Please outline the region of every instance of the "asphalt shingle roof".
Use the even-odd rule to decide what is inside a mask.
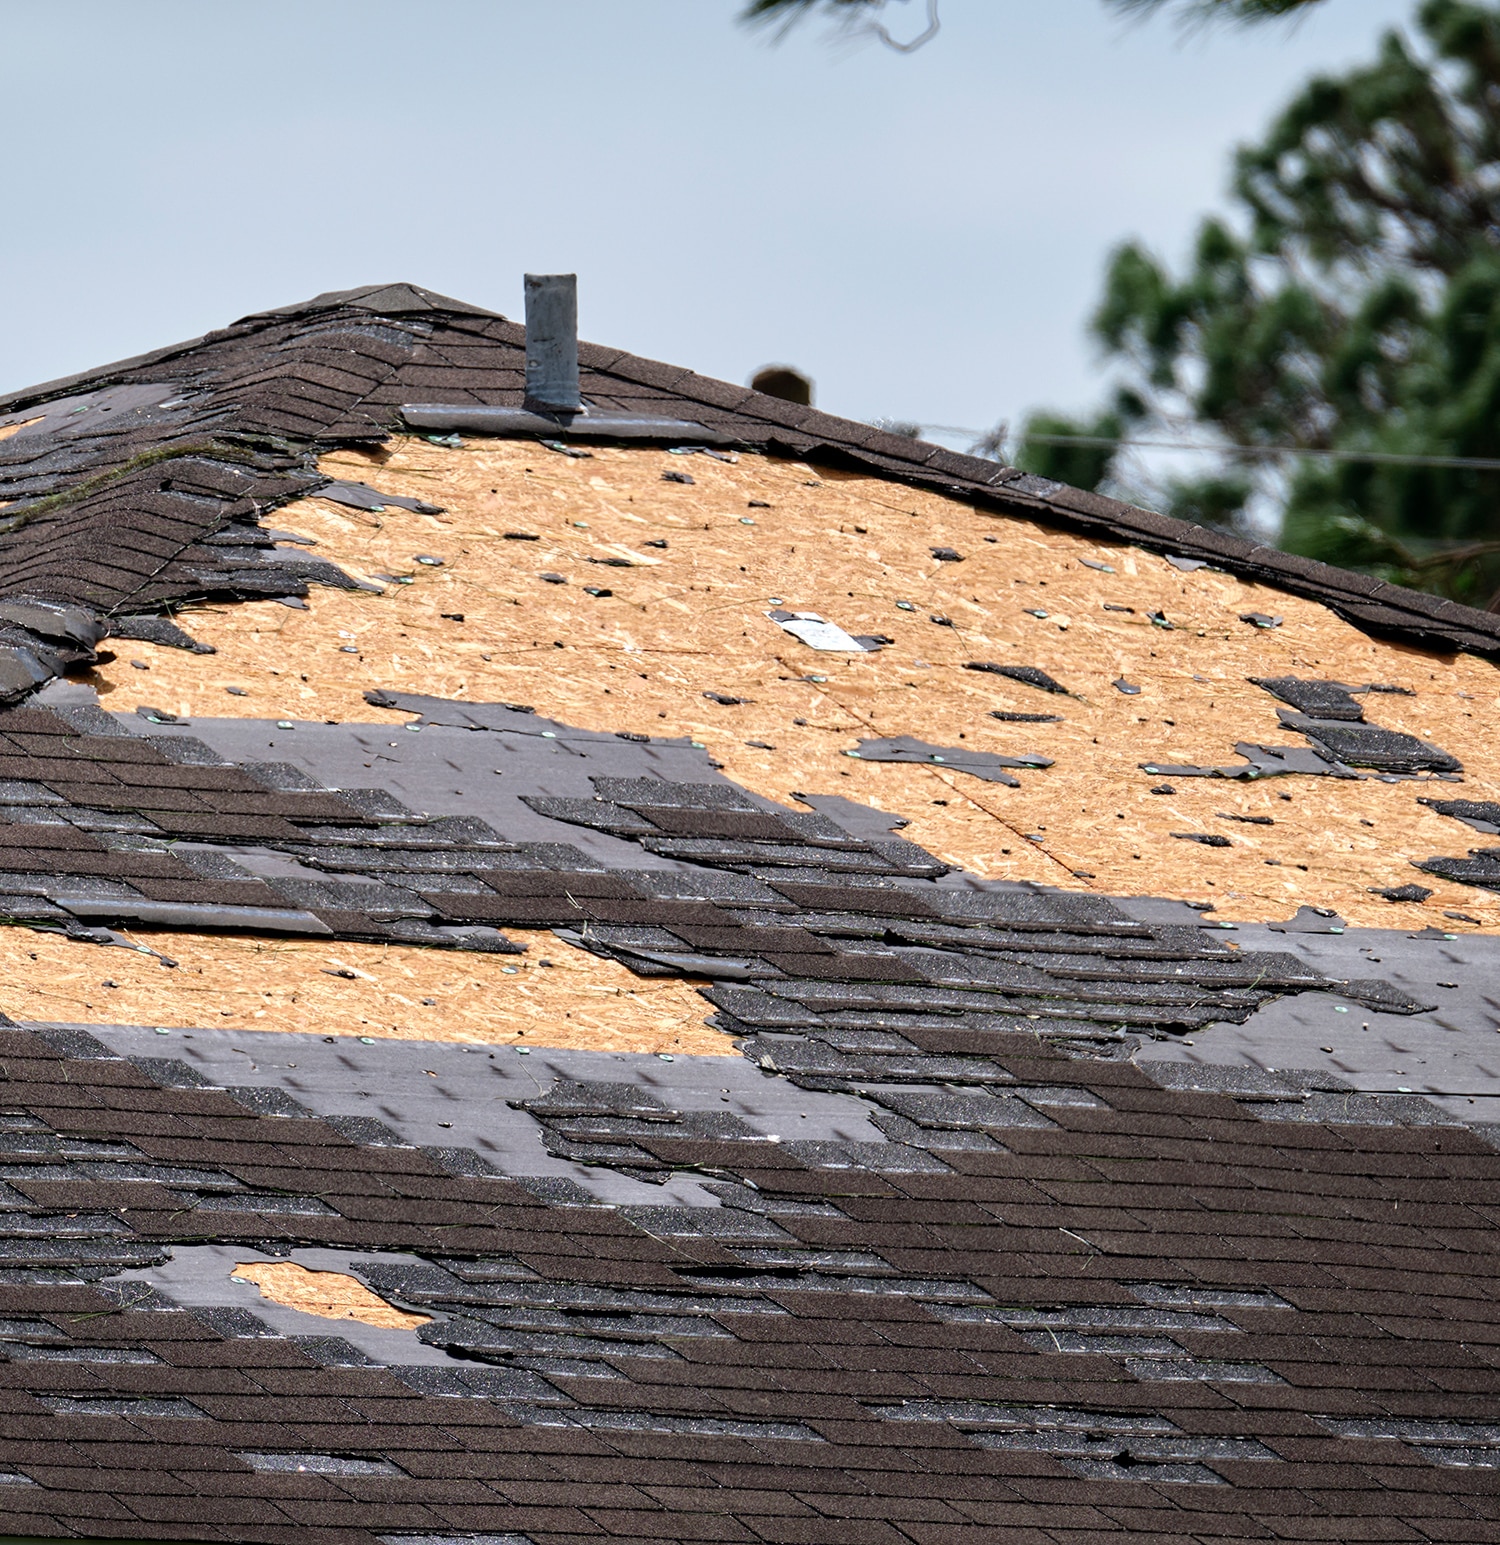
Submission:
[[[23,597],[111,616],[149,613],[192,598],[306,593],[295,565],[266,570],[265,541],[252,531],[253,517],[318,485],[314,448],[376,440],[402,427],[401,406],[414,402],[519,408],[524,386],[524,329],[504,318],[402,283],[347,291],[250,317],[200,339],[0,399],[0,428],[23,426],[0,444],[0,497],[9,503],[0,532],[0,597]],[[1500,623],[1491,615],[1131,506],[616,350],[583,344],[580,357],[584,397],[598,409],[697,422],[744,444],[881,475],[963,498],[977,506],[1196,559],[1322,602],[1361,628],[1438,651],[1500,652]],[[19,693],[87,650],[88,628],[74,619],[26,633],[0,612],[0,691]]]
[[[1496,1539],[1500,1153],[1483,940],[1348,929],[1322,913],[1238,938],[1186,904],[976,880],[847,798],[808,795],[796,811],[731,783],[701,745],[549,721],[521,706],[373,697],[424,716],[402,757],[364,760],[359,725],[322,725],[279,763],[245,753],[265,724],[112,713],[60,673],[87,660],[104,631],[188,645],[164,612],[192,599],[290,597],[361,582],[276,544],[264,520],[277,504],[327,485],[317,452],[398,432],[407,402],[519,406],[524,340],[513,322],[400,284],[328,296],[0,403],[0,610],[0,918],[112,948],[134,924],[503,953],[529,928],[637,974],[694,983],[726,1052],[696,1059],[178,1025],[0,1024],[0,1502],[9,1536],[215,1540],[238,1545],[574,1545],[674,1540],[773,1545],[1087,1545],[1100,1541]],[[1361,626],[1425,648],[1498,652],[1497,620],[634,357],[585,347],[584,392],[597,407],[693,421],[734,442],[952,493],[974,505],[1196,558],[1322,601]],[[1268,677],[1310,739],[1458,777],[1455,757],[1363,720],[1347,683]],[[292,1263],[352,1278],[401,1314],[375,1324],[316,1316],[235,1279],[234,1265]],[[394,793],[460,765],[453,739],[511,736],[505,791],[429,816]],[[1370,1035],[1347,1077],[1315,1070],[1314,1012]],[[1442,1079],[1392,1086],[1388,1059],[1442,1042]],[[998,671],[1054,697],[1069,690],[1034,666]],[[1447,800],[1452,817],[1490,826],[1491,803]],[[314,769],[371,766],[367,788]]]

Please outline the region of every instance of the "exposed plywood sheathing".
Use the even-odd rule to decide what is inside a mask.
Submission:
[[[265,1299],[301,1312],[337,1320],[353,1320],[387,1329],[413,1329],[432,1320],[430,1316],[402,1311],[389,1304],[353,1278],[342,1273],[313,1271],[293,1262],[260,1262],[235,1265],[232,1278],[256,1284]]]
[[[131,933],[128,938],[177,962],[167,969],[155,955],[70,941],[58,934],[0,927],[0,977],[5,981],[4,1008],[15,1020],[88,1024],[131,1023],[181,1030],[224,1027],[386,1038],[526,1045],[632,1052],[726,1053],[731,1040],[703,1023],[710,1009],[690,985],[671,978],[641,980],[619,965],[571,948],[548,933],[510,932],[530,948],[525,956],[493,956],[417,947],[146,930]]]
[[[472,441],[457,450],[407,438],[378,453],[340,452],[323,458],[323,471],[445,506],[445,515],[354,511],[314,498],[278,510],[274,523],[316,539],[315,552],[362,576],[398,576],[380,595],[315,589],[306,612],[266,603],[190,611],[182,621],[219,653],[201,657],[128,641],[94,676],[110,708],[150,701],[185,714],[286,713],[309,719],[398,719],[363,702],[369,686],[535,705],[540,712],[586,728],[694,736],[746,787],[787,803],[792,790],[840,793],[909,819],[904,835],[982,877],[1040,881],[1068,888],[1213,900],[1224,918],[1279,919],[1303,904],[1333,907],[1355,923],[1396,927],[1458,910],[1500,928],[1500,898],[1417,874],[1407,860],[1466,850],[1474,834],[1418,805],[1418,794],[1500,798],[1493,730],[1500,692],[1495,667],[1471,655],[1449,660],[1370,638],[1318,605],[1206,569],[1183,573],[1161,557],[979,512],[953,499],[753,453],[728,464],[654,449],[599,449],[583,460],[520,441]],[[1173,795],[1155,795],[1141,762],[1234,763],[1233,743],[1302,744],[1276,722],[1276,701],[1246,678],[1281,674],[1406,686],[1417,695],[1365,698],[1371,721],[1430,740],[1465,763],[1464,785],[1300,777],[1246,783],[1178,779]],[[859,739],[903,734],[986,751],[1054,757],[1013,790],[935,767],[864,764],[845,755]],[[813,651],[782,632],[765,615],[777,603],[897,641],[880,653],[849,656]],[[970,660],[1041,666],[1069,689],[1066,699],[961,667]],[[1435,892],[1425,906],[1386,903],[1367,889],[1419,880]],[[1060,724],[998,723],[989,710],[1062,714]],[[1185,830],[1227,835],[1227,850],[1171,838]],[[1263,630],[1241,620],[1249,612],[1281,616],[1282,626]],[[1232,822],[1231,815],[1271,816],[1272,827]],[[935,560],[932,547],[956,549],[963,562]],[[706,691],[750,700],[720,706]]]

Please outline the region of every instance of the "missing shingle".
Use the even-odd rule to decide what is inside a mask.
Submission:
[[[1139,1458],[1129,1450],[1123,1450],[1113,1456],[1095,1458],[1067,1455],[1057,1456],[1063,1467],[1088,1480],[1117,1480],[1135,1483],[1160,1484],[1227,1485],[1226,1479],[1202,1464],[1161,1462]],[[991,1439],[984,1446],[1005,1447],[1023,1446],[997,1442]]]
[[[1171,1331],[1186,1331],[1228,1333],[1239,1328],[1219,1315],[1186,1309],[1144,1304],[1137,1306],[1099,1305],[1066,1305],[1054,1308],[1026,1306],[940,1310],[940,1314],[951,1322],[983,1322],[1003,1324],[1013,1329],[1067,1332],[1086,1331],[1122,1336],[1145,1335]]]
[[[321,1453],[286,1453],[246,1451],[235,1455],[253,1469],[261,1472],[309,1474],[350,1477],[385,1476],[404,1476],[408,1473],[387,1458]]]
[[[207,1413],[188,1399],[176,1397],[150,1397],[70,1396],[46,1393],[36,1397],[55,1414],[71,1416],[184,1419],[207,1419]]]
[[[1144,1282],[1124,1283],[1132,1294],[1145,1303],[1166,1308],[1213,1308],[1290,1309],[1294,1306],[1271,1290],[1235,1288],[1203,1284],[1168,1284]]]
[[[1146,1357],[1126,1356],[1124,1365],[1134,1377],[1145,1381],[1172,1382],[1283,1384],[1287,1381],[1262,1364],[1216,1359],[1200,1359],[1181,1353],[1177,1355]]]
[[[160,1364],[163,1360],[145,1348],[84,1345],[64,1346],[41,1346],[19,1343],[6,1345],[5,1353],[11,1362],[55,1362],[89,1364],[111,1364],[128,1366]]]
[[[423,1534],[384,1534],[376,1536],[381,1545],[535,1545],[529,1536],[511,1533],[467,1533],[450,1532]]]
[[[1393,1417],[1366,1419],[1339,1419],[1320,1415],[1317,1420],[1337,1436],[1367,1441],[1385,1439],[1402,1441],[1433,1464],[1456,1467],[1500,1468],[1500,1425],[1454,1420]]]
[[[1097,1479],[1224,1484],[1224,1478],[1207,1466],[1217,1462],[1276,1461],[1279,1455],[1251,1437],[1189,1435],[1164,1417],[1052,1407],[1011,1406],[964,1400],[915,1400],[899,1404],[870,1406],[872,1413],[890,1422],[947,1423],[963,1431],[972,1443],[988,1449],[1051,1456],[1076,1472]]]

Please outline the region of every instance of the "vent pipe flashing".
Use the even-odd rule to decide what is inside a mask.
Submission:
[[[526,367],[524,407],[478,404],[406,403],[399,410],[407,426],[424,434],[439,432],[502,436],[530,436],[624,442],[653,442],[685,446],[728,445],[738,442],[719,429],[691,420],[586,408],[580,395],[577,323],[577,282],[575,274],[549,275],[524,275]]]
[[[526,351],[525,406],[532,411],[547,414],[572,414],[583,410],[579,384],[576,274],[524,275]]]

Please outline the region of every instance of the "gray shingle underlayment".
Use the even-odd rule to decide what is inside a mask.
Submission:
[[[351,1275],[351,1263],[370,1257],[370,1253],[299,1247],[284,1255],[272,1255],[247,1245],[174,1245],[171,1259],[158,1266],[118,1274],[120,1283],[138,1281],[151,1285],[185,1308],[232,1308],[251,1314],[271,1331],[284,1336],[337,1336],[373,1360],[385,1365],[459,1366],[458,1361],[441,1349],[419,1341],[414,1331],[369,1325],[359,1321],[319,1316],[293,1309],[265,1298],[252,1282],[234,1279],[235,1266],[290,1260],[313,1271]],[[417,1257],[389,1255],[384,1260],[417,1262]]]
[[[381,787],[415,811],[436,816],[461,815],[483,819],[513,842],[568,842],[605,864],[619,867],[677,869],[681,865],[645,852],[637,844],[540,815],[521,801],[521,795],[593,799],[591,776],[654,777],[686,782],[726,782],[709,764],[706,751],[681,744],[645,745],[612,737],[542,736],[549,721],[514,713],[519,729],[477,730],[430,724],[414,731],[398,723],[323,724],[298,720],[290,730],[269,719],[195,719],[180,725],[155,724],[131,715],[114,716],[131,732],[167,739],[198,738],[230,761],[242,762],[289,762],[329,788]]]
[[[199,1029],[162,1033],[151,1027],[82,1027],[121,1056],[180,1059],[211,1085],[277,1087],[318,1115],[367,1117],[383,1122],[413,1145],[471,1148],[506,1176],[554,1176],[575,1181],[596,1197],[609,1202],[717,1206],[719,1200],[686,1176],[655,1186],[606,1169],[552,1158],[543,1149],[537,1120],[506,1102],[535,1098],[559,1079],[639,1083],[673,1109],[730,1113],[757,1131],[788,1140],[884,1142],[883,1134],[868,1121],[869,1106],[852,1096],[801,1089],[785,1079],[763,1073],[740,1055],[659,1057],[639,1054],[535,1049],[524,1056],[514,1048],[424,1041],[376,1040],[367,1045],[349,1036],[333,1040],[307,1033]]]
[[[1380,977],[1439,1007],[1431,1012],[1408,1016],[1378,1014],[1332,994],[1312,992],[1265,1003],[1243,1025],[1217,1024],[1186,1040],[1150,1042],[1144,1054],[1154,1059],[1280,1068],[1311,1068],[1330,1073],[1363,1092],[1411,1092],[1428,1096],[1463,1121],[1500,1122],[1500,938],[1479,935],[1451,936],[1395,930],[1350,929],[1341,934],[1281,933],[1261,925],[1239,924],[1231,936],[1244,950],[1271,949],[1289,951],[1333,978]]]

